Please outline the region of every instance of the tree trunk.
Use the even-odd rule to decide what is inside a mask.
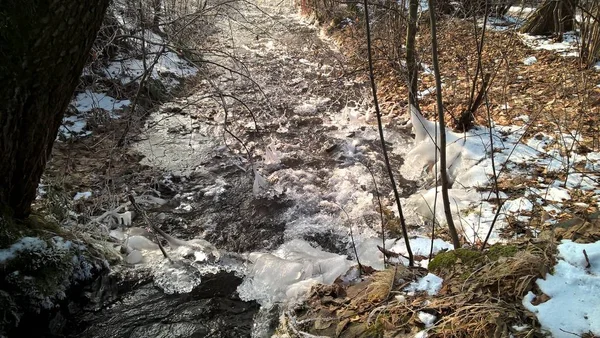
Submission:
[[[417,20],[419,0],[409,0],[409,11],[406,42],[406,61],[408,73],[409,106],[411,105],[419,109],[417,96],[418,86],[418,74],[415,49],[415,43],[417,31]]]
[[[451,212],[448,190],[450,187],[447,171],[446,154],[446,131],[442,92],[441,74],[439,68],[436,17],[434,12],[429,12],[430,19],[432,43],[432,64],[434,69],[434,73],[436,88],[436,101],[439,123],[439,140],[441,188],[444,210],[450,235],[455,249],[460,248],[460,242],[456,228],[454,224]],[[429,6],[434,9],[435,0],[428,0]]]
[[[521,29],[521,32],[536,35],[548,35],[555,34],[562,39],[562,33],[573,30],[575,22],[574,19],[574,15],[578,4],[578,0],[546,0],[527,20]]]
[[[0,82],[2,86],[0,92],[0,211],[11,214],[16,218],[24,218],[29,215],[32,202],[35,198],[38,184],[49,156],[66,108],[70,100],[103,19],[109,0],[3,0],[0,9]]]
[[[581,47],[580,57],[582,62],[585,67],[590,67],[596,64],[596,63],[600,58],[600,4],[593,2],[588,2],[583,8],[583,13],[580,27],[581,27]]]

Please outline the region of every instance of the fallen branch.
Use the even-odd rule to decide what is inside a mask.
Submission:
[[[164,257],[168,259],[171,263],[173,262],[166,252],[164,248],[161,243],[157,233],[163,234],[165,232],[163,232],[151,222],[145,212],[136,202],[134,197],[130,194],[128,197],[131,204],[134,208],[136,212],[137,212],[141,215],[148,226],[152,229],[155,236],[155,238],[160,249]]]

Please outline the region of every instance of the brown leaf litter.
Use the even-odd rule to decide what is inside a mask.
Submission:
[[[443,286],[438,295],[428,296],[424,291],[412,295],[403,291],[410,283],[427,274],[427,269],[395,266],[364,276],[357,283],[349,284],[339,279],[332,285],[321,285],[314,287],[308,300],[293,311],[286,314],[279,332],[301,337],[303,332],[319,336],[334,337],[411,337],[425,326],[418,317],[422,311],[437,316],[434,326],[427,328],[429,337],[508,337],[510,333],[515,337],[542,337],[536,318],[521,306],[522,296],[535,288],[535,280],[544,276],[553,263],[554,243],[544,241],[527,241],[518,244],[504,245],[494,245],[484,253],[471,249],[460,249],[439,254],[429,264],[430,271],[444,279]],[[518,327],[527,327],[519,332]]]

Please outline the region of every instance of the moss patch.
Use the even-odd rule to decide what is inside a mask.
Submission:
[[[455,264],[461,263],[464,264],[468,264],[478,260],[482,257],[482,254],[478,251],[467,249],[460,248],[458,249],[441,253],[435,256],[433,260],[429,263],[428,268],[431,272],[436,273],[442,273],[447,270],[453,268]]]
[[[485,254],[488,259],[492,261],[496,261],[502,257],[514,257],[516,253],[517,253],[519,249],[516,245],[507,245],[495,244],[489,248],[489,249]]]

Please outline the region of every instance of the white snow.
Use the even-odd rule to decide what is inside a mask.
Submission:
[[[92,196],[92,192],[88,191],[84,192],[77,192],[73,198],[73,200],[77,201],[78,200],[83,199],[87,199],[91,197]]]
[[[424,324],[425,324],[425,327],[428,328],[434,325],[436,320],[437,319],[435,315],[426,312],[420,311],[418,313],[418,317],[420,321]]]
[[[549,301],[536,305],[531,304],[535,297],[532,292],[528,293],[523,300],[523,305],[530,311],[535,313],[543,328],[549,330],[555,338],[567,338],[588,333],[600,336],[600,242],[585,244],[580,244],[565,240],[558,247],[559,252],[558,256],[559,260],[552,273],[547,275],[545,279],[539,279],[537,283],[541,291],[550,297]],[[590,267],[586,268],[587,263],[583,253],[584,249],[587,253],[590,263]]]
[[[437,294],[440,290],[443,283],[443,279],[429,272],[426,276],[420,278],[415,282],[413,282],[404,289],[409,295],[413,295],[417,292],[421,291],[425,291],[428,295],[432,296]]]
[[[493,139],[495,173],[499,180],[521,177],[529,184],[522,196],[516,196],[506,201],[496,221],[496,229],[502,228],[506,223],[506,215],[511,214],[523,221],[530,219],[527,213],[533,212],[534,204],[545,207],[560,208],[562,202],[571,199],[571,189],[590,191],[596,190],[600,184],[598,176],[593,173],[577,172],[583,163],[588,169],[597,169],[599,163],[598,153],[589,153],[584,156],[571,152],[564,157],[564,148],[568,150],[575,140],[580,139],[580,134],[573,131],[558,136],[559,142],[553,137],[540,132],[527,140],[522,138],[527,128],[516,126],[494,126],[491,131],[485,128],[477,127],[466,133],[455,133],[447,130],[447,165],[449,180],[452,185],[449,191],[451,213],[455,224],[459,231],[463,232],[468,242],[473,243],[477,240],[483,240],[496,215],[498,201],[491,201],[497,196],[489,191],[494,187],[491,148]],[[446,223],[440,188],[433,187],[437,175],[439,185],[439,153],[436,160],[436,134],[439,139],[439,125],[426,119],[412,106],[410,112],[415,139],[414,146],[408,151],[404,164],[400,170],[403,177],[423,182],[424,189],[405,199],[407,222],[420,224],[424,221],[430,223],[435,219],[438,224],[445,225]],[[541,171],[563,173],[569,170],[565,189],[565,180],[556,179],[549,185],[540,178],[536,184],[530,175],[535,167]],[[498,233],[495,229],[491,235],[491,243],[499,240]],[[501,199],[505,199],[507,195],[500,191]]]
[[[545,189],[530,188],[531,192],[545,200],[549,201],[558,202],[562,202],[571,198],[568,190],[564,188],[556,187],[549,187]]]
[[[505,202],[502,208],[505,212],[517,213],[521,213],[525,211],[532,211],[533,209],[533,203],[528,199],[524,197],[519,197],[519,198],[512,200],[505,201]]]
[[[415,334],[414,338],[427,338],[428,336],[427,330],[423,330],[419,331],[419,332]]]
[[[534,56],[529,56],[523,60],[523,63],[528,66],[530,66],[536,63],[537,62],[537,58]]]
[[[564,56],[579,56],[578,47],[579,43],[578,40],[578,36],[576,32],[567,32],[563,34],[563,42],[555,42],[551,37],[541,36],[534,36],[527,34],[519,33],[519,36],[524,43],[533,49],[540,50],[547,50],[554,51]]]
[[[19,253],[23,252],[32,251],[42,250],[47,248],[47,243],[41,239],[37,237],[24,237],[6,249],[0,249],[0,263],[3,263],[16,257]]]
[[[110,112],[121,109],[130,105],[131,101],[127,99],[123,100],[118,100],[111,97],[103,93],[94,92],[90,90],[87,90],[82,93],[78,94],[74,99],[72,103],[75,107],[80,113],[92,111],[90,110],[95,109],[101,109]]]

